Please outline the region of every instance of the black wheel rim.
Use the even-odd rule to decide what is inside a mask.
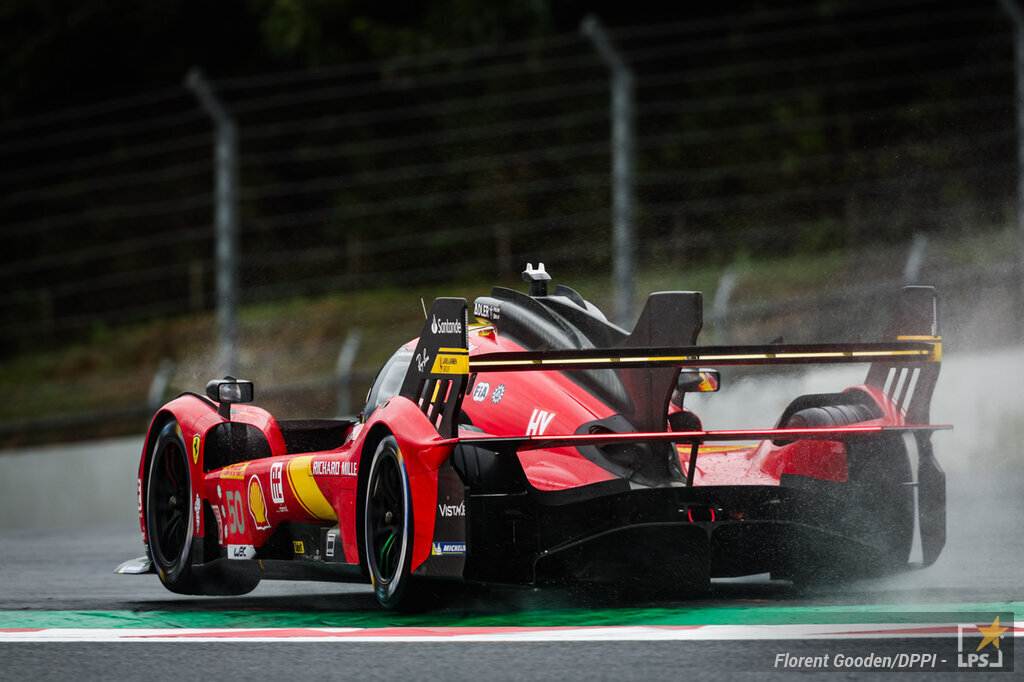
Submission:
[[[376,580],[383,584],[388,584],[398,575],[404,555],[406,503],[400,465],[393,453],[389,452],[380,459],[369,484],[368,507],[370,556]]]
[[[173,570],[184,555],[189,534],[190,512],[190,488],[187,455],[178,439],[170,438],[161,443],[151,463],[148,505],[149,515],[150,543],[156,563],[167,572]]]

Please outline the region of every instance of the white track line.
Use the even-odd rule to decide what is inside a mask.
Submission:
[[[324,641],[383,642],[455,642],[622,641],[851,639],[932,638],[957,637],[957,626],[946,623],[919,623],[877,624],[857,624],[716,625],[678,626],[501,627],[464,628],[460,627],[324,628],[298,627],[274,628],[77,628],[0,629],[0,643],[27,642],[170,642],[222,642],[228,640],[243,642],[301,642]],[[1024,627],[1018,626],[1006,631],[1006,636],[1024,636]]]

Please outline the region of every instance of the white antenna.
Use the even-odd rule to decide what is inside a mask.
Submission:
[[[425,306],[425,302],[423,298],[421,296],[421,306],[423,310],[424,318],[426,320],[428,316],[427,310]]]

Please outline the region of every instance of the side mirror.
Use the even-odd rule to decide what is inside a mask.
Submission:
[[[680,393],[699,392],[718,392],[720,384],[720,375],[719,371],[715,369],[699,368],[683,368],[678,375],[676,388]]]
[[[228,375],[225,379],[211,380],[206,387],[206,395],[212,400],[219,403],[218,415],[226,419],[230,419],[230,405],[238,403],[251,403],[254,399],[254,384],[250,381],[237,379]]]

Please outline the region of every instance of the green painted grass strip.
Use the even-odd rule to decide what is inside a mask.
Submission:
[[[712,625],[729,624],[764,625],[804,623],[815,624],[926,622],[928,613],[1010,612],[1024,616],[1024,601],[982,603],[815,606],[754,606],[678,608],[625,608],[534,610],[488,614],[443,611],[417,614],[399,614],[382,611],[307,612],[261,611],[0,611],[0,628],[256,628],[279,627],[355,627],[362,628],[438,626],[455,627],[519,626],[524,627],[654,625]]]

